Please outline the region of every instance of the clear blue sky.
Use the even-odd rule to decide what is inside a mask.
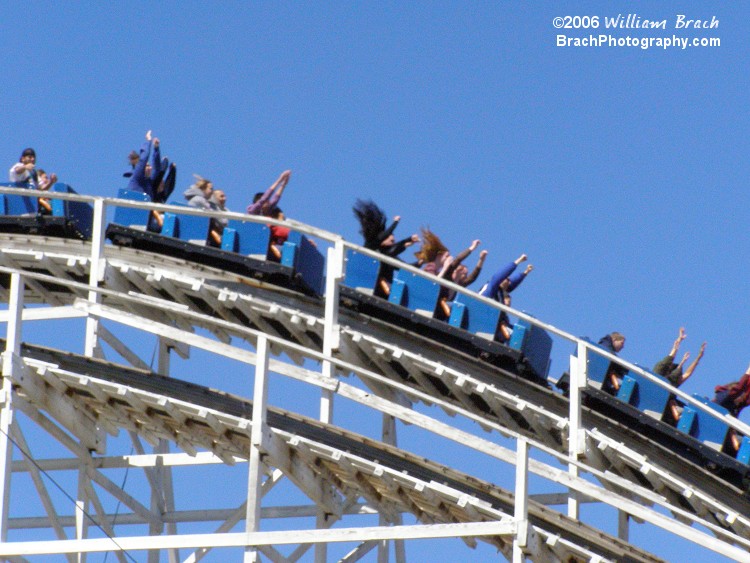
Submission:
[[[714,385],[738,378],[749,363],[748,332],[750,249],[745,221],[750,202],[748,187],[748,27],[750,4],[687,2],[511,2],[392,2],[251,2],[6,3],[2,8],[3,87],[0,91],[0,112],[4,126],[0,152],[9,168],[26,145],[36,148],[39,165],[83,193],[112,196],[122,186],[127,152],[138,147],[147,128],[162,140],[162,151],[178,164],[178,195],[198,172],[227,192],[231,210],[242,210],[253,193],[268,186],[284,168],[294,171],[282,205],[288,216],[360,240],[350,207],[356,197],[372,197],[391,214],[404,217],[397,233],[407,235],[428,224],[456,252],[478,237],[489,254],[485,273],[525,251],[537,270],[514,295],[514,305],[574,334],[597,337],[616,329],[628,336],[623,358],[649,366],[667,353],[680,325],[688,330],[683,349],[695,353],[703,340],[708,342],[706,357],[684,390],[712,395]],[[620,13],[667,21],[667,30],[597,30],[618,37],[720,37],[720,48],[644,49],[631,47],[557,48],[554,16],[612,16]],[[673,30],[676,15],[720,22],[717,30]],[[559,349],[552,372],[564,370]],[[590,31],[570,29],[567,35],[588,37]]]

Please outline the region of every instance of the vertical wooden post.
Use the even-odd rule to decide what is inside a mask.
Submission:
[[[103,199],[95,199],[94,204],[92,239],[92,248],[90,260],[89,285],[92,289],[88,292],[88,300],[92,303],[101,303],[100,294],[93,289],[98,287],[99,281],[104,271],[105,265],[103,259],[103,253],[105,229],[105,207]],[[88,316],[86,320],[85,345],[85,355],[92,357],[98,355],[98,319]]]
[[[261,515],[261,490],[262,468],[261,455],[264,448],[265,434],[267,430],[266,420],[267,414],[267,407],[269,351],[268,341],[266,335],[260,335],[257,340],[257,353],[253,399],[251,438],[248,466],[248,492],[246,510],[246,534],[251,534],[259,530]],[[253,546],[246,546],[244,556],[244,563],[257,563],[259,559],[257,548]]]
[[[585,452],[585,436],[582,424],[582,412],[581,408],[582,400],[581,390],[586,387],[587,379],[587,360],[588,350],[584,342],[579,340],[577,348],[577,356],[571,356],[570,361],[569,422],[568,451],[569,459],[576,462]],[[570,489],[568,500],[568,517],[578,519],[580,511],[579,500],[576,492]],[[570,462],[567,472],[574,477],[578,476],[578,466]]]
[[[514,517],[517,524],[517,529],[513,543],[513,563],[523,563],[525,559],[524,549],[527,547],[528,539],[528,442],[520,437],[517,441],[517,452],[515,484],[515,496]]]
[[[343,240],[338,239],[327,253],[326,272],[324,333],[323,338],[323,354],[329,358],[338,349],[340,340],[338,319],[339,307],[339,293],[340,283],[344,275],[344,249]],[[327,389],[321,391],[320,414],[320,421],[329,424],[333,422],[333,392]],[[327,559],[327,545],[323,543],[317,543],[314,548],[315,552],[314,563],[325,563]],[[325,359],[322,363],[322,374],[326,377],[335,378],[335,367],[332,362]],[[316,528],[327,528],[326,515],[323,511],[318,511],[316,522]]]
[[[88,528],[88,522],[87,518],[88,508],[88,494],[86,488],[86,482],[88,478],[85,464],[80,464],[78,472],[78,486],[77,499],[75,505],[76,539],[80,541],[87,538]],[[79,552],[77,555],[77,563],[85,563],[87,558],[87,554]]]
[[[12,380],[19,369],[22,333],[21,334],[22,314],[24,303],[24,284],[21,275],[13,272],[10,277],[9,308],[9,318],[7,330],[6,348],[3,353],[2,372],[2,388],[0,392],[0,404],[2,408],[0,415],[0,499],[2,505],[0,513],[0,541],[7,542],[10,493],[11,468],[12,460],[12,442],[10,436],[13,419],[12,390]]]

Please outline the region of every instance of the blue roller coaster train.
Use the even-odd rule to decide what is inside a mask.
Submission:
[[[570,377],[549,378],[552,339],[542,322],[404,264],[355,245],[347,245],[345,273],[340,290],[342,306],[409,331],[516,374],[531,383],[568,396]],[[106,236],[113,244],[146,250],[241,274],[319,299],[325,289],[325,258],[309,237],[293,229],[277,260],[270,254],[272,219],[231,214],[219,248],[208,244],[210,219],[214,214],[180,205],[162,206],[164,213],[161,227],[152,218],[153,206],[141,205],[150,202],[145,194],[120,190],[113,220],[106,228]],[[575,351],[585,353],[587,382],[581,391],[583,405],[639,431],[691,461],[712,469],[722,478],[746,493],[750,487],[750,437],[739,434],[742,446],[735,451],[729,438],[734,423],[727,410],[699,395],[690,397],[670,386],[666,379],[620,360],[586,339],[579,339]],[[94,222],[92,205],[78,200],[72,187],[57,182],[50,192],[74,197],[51,198],[51,213],[39,213],[37,198],[15,190],[0,195],[2,199],[0,230],[90,240]],[[387,298],[376,297],[376,285],[383,262],[396,267],[392,290]],[[457,292],[447,321],[435,318],[441,284]],[[505,344],[493,340],[503,309],[516,318],[511,339]],[[603,390],[604,379],[614,363],[624,365],[623,385],[614,395]],[[685,402],[681,417],[676,423],[667,419],[667,402],[677,395]],[[8,188],[19,188],[12,184],[3,184]]]

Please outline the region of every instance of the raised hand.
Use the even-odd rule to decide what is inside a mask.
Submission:
[[[679,343],[685,339],[686,339],[686,335],[684,327],[680,327],[678,336],[677,341]]]

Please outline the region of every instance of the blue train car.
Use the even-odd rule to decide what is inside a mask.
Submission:
[[[654,418],[662,421],[671,394],[668,390],[650,381],[636,372],[630,372],[623,377],[622,384],[617,394],[617,398],[622,401],[632,405]]]
[[[300,290],[317,296],[322,292],[324,272],[324,259],[309,239],[301,234],[292,232],[283,246],[279,263],[269,260],[270,238],[270,229],[265,225],[250,221],[230,220],[221,236],[220,244],[212,240],[212,223],[209,215],[191,213],[167,212],[163,213],[163,222],[158,232],[154,226],[153,216],[148,209],[117,207],[115,214],[115,222],[108,226],[106,235],[114,244],[132,247],[165,254],[209,266],[233,272],[260,280]],[[122,190],[121,198],[147,202],[149,198],[144,194]]]
[[[11,194],[0,194],[0,231],[33,234],[81,239],[90,239],[92,234],[93,214],[93,208],[87,203],[61,199],[43,198]],[[58,182],[50,188],[50,192],[77,194],[75,190],[66,184]],[[4,187],[16,187],[26,188],[26,185],[6,184],[0,184]]]
[[[514,324],[511,338],[506,342],[497,342],[498,327],[503,315],[499,309],[474,296],[459,293],[450,304],[450,314],[445,318],[440,301],[443,292],[438,279],[403,269],[384,267],[379,260],[356,250],[348,249],[341,291],[341,305],[357,314],[365,314],[400,330],[408,331],[546,387],[552,343],[549,333],[530,322],[521,319]],[[236,273],[303,293],[317,299],[324,289],[325,260],[311,239],[298,232],[292,232],[276,254],[272,252],[271,230],[268,225],[252,220],[233,219],[227,222],[219,243],[212,241],[211,215],[174,210],[159,215],[150,210],[119,206],[115,209],[114,222],[107,227],[107,237],[115,244],[132,246]],[[688,404],[674,427],[666,423],[665,414],[671,395],[669,388],[660,386],[634,371],[629,372],[597,352],[594,345],[587,356],[588,388],[584,390],[584,405],[616,424],[621,424],[672,449],[688,460],[721,468],[725,478],[737,484],[749,480],[747,466],[750,461],[750,437],[741,437],[741,444],[734,460],[728,456],[735,454],[726,446],[731,429],[725,418],[726,411],[702,397],[695,397],[716,412],[717,417]],[[89,204],[50,198],[48,210],[40,210],[38,197],[0,193],[0,231],[37,233],[86,239],[91,237],[93,213]],[[148,203],[147,195],[120,190],[119,198]],[[618,390],[610,389],[607,375],[615,368],[623,380]],[[60,193],[75,193],[70,186],[58,182],[51,191]],[[387,293],[381,286],[384,281],[390,282],[390,289]],[[390,279],[383,280],[383,271],[389,272]]]

